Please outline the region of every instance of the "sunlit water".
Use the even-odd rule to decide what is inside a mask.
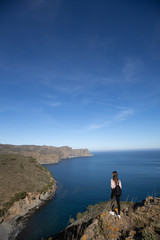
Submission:
[[[66,159],[57,164],[45,165],[53,174],[57,182],[58,189],[54,198],[32,216],[23,232],[19,235],[18,240],[39,240],[43,237],[46,238],[64,229],[69,223],[69,218],[75,218],[78,212],[83,212],[88,205],[92,205],[102,201],[106,201],[110,199],[110,180],[112,176],[112,171],[117,170],[123,186],[123,193],[120,200],[129,200],[138,201],[144,199],[149,195],[155,196],[160,195],[160,150],[155,151],[132,151],[110,152],[96,152],[93,157],[80,158]]]

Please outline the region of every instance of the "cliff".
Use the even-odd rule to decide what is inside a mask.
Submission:
[[[26,157],[21,155],[13,154],[0,154],[0,217],[0,240],[14,239],[19,232],[23,226],[22,221],[23,217],[27,215],[32,210],[38,207],[44,203],[48,199],[52,198],[56,190],[56,182],[53,177],[51,173],[45,168],[40,165],[36,160],[31,157]]]
[[[60,147],[48,146],[25,145],[19,145],[21,146],[16,145],[2,144],[0,144],[0,153],[3,154],[10,154],[8,153],[15,154],[20,154],[26,156],[32,157],[36,159],[40,164],[44,164],[57,163],[62,159],[68,158],[79,157],[86,157],[94,155],[92,154],[87,150],[89,149],[73,149],[67,146]]]
[[[89,206],[86,212],[77,214],[77,220],[63,231],[55,236],[48,239],[57,240],[114,240],[121,239],[130,240],[134,239],[141,240],[139,239],[148,240],[160,240],[160,198],[155,198],[149,197],[145,200],[140,203],[121,202],[122,211],[121,212],[121,216],[120,220],[116,214],[113,216],[109,213],[110,209],[110,202],[99,203],[94,206]],[[71,219],[72,223],[75,220]],[[117,211],[117,209],[114,210]]]

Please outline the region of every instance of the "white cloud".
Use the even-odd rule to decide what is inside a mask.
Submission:
[[[44,104],[50,107],[57,107],[62,105],[62,103],[57,101],[53,102],[45,102]]]
[[[105,125],[91,124],[88,128],[88,130],[99,129],[99,128],[103,128]]]
[[[110,125],[110,121],[105,121],[104,123],[100,124],[95,123],[91,123],[87,128],[87,132],[88,131],[99,129],[104,128]]]
[[[121,110],[115,117],[115,121],[124,121],[128,119],[128,117],[134,114],[133,110],[127,109],[129,110]]]

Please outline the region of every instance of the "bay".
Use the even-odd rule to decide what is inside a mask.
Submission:
[[[88,157],[82,158],[82,157],[63,160],[57,164],[45,165],[53,174],[57,182],[57,189],[55,197],[44,206],[37,211],[34,215],[30,217],[29,221],[25,228],[17,238],[19,240],[39,240],[44,237],[46,238],[59,232],[69,225],[69,218],[76,218],[77,213],[85,211],[88,205],[93,205],[99,202],[110,200],[110,182],[112,175],[112,171],[117,170],[122,183],[123,191],[121,198],[122,201],[139,201],[145,199],[148,195],[155,196],[160,196],[160,150],[149,150],[147,151],[125,151],[103,152],[95,152],[93,157]]]

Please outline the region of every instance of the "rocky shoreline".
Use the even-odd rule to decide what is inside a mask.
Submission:
[[[28,193],[27,197],[16,202],[14,203],[12,207],[8,210],[7,214],[4,217],[0,218],[0,239],[3,240],[14,240],[22,230],[24,228],[26,220],[38,209],[54,196],[56,191],[56,183],[54,183],[52,188],[47,190],[46,192],[41,194],[39,193]]]

